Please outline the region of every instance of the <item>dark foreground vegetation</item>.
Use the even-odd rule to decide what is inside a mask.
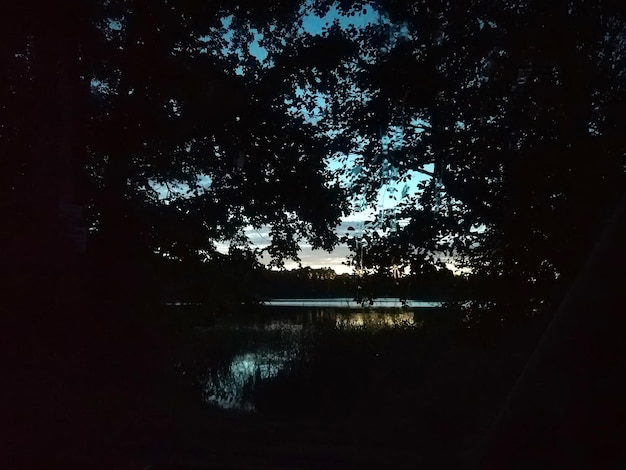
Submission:
[[[168,310],[142,313],[124,311],[125,321],[112,318],[115,311],[91,307],[89,328],[85,322],[85,309],[63,318],[56,314],[50,322],[33,330],[19,355],[14,356],[6,373],[11,377],[6,413],[11,431],[9,461],[35,468],[45,464],[79,466],[98,458],[95,468],[139,468],[155,462],[249,465],[260,462],[281,464],[288,468],[340,468],[353,465],[370,468],[392,464],[400,469],[426,464],[441,467],[466,464],[472,460],[464,454],[478,448],[528,356],[540,328],[473,333],[461,326],[455,313],[433,312],[421,329],[398,328],[371,333],[365,330],[325,332],[320,338],[312,337],[308,355],[316,361],[297,364],[295,370],[261,383],[254,391],[255,414],[220,410],[204,403],[200,379],[212,364],[230,356],[251,340],[242,332],[211,334],[201,329],[191,328]],[[77,325],[75,330],[57,327],[62,320],[64,325]]]

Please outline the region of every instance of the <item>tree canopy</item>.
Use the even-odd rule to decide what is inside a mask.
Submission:
[[[92,118],[91,178],[96,180],[95,213],[102,232],[123,226],[122,217],[142,225],[135,231],[144,235],[142,243],[174,257],[214,253],[217,240],[241,248],[246,247],[242,227],[271,225],[272,245],[267,249],[279,266],[284,258],[296,258],[298,240],[307,239],[316,247],[331,248],[337,242],[333,229],[342,212],[342,189],[329,181],[323,140],[301,119],[286,112],[286,101],[308,72],[297,63],[302,51],[323,47],[323,43],[295,37],[290,47],[288,61],[279,55],[270,68],[251,53],[250,44],[259,23],[267,30],[298,13],[279,3],[269,8],[279,17],[273,18],[248,5],[229,8],[215,4],[209,12],[197,5],[137,2],[110,2],[100,14],[99,35],[93,56],[98,58],[92,79],[93,94],[100,102]],[[175,196],[170,188],[176,185],[187,193]],[[165,198],[159,196],[158,188],[168,190]],[[134,202],[135,214],[125,215]]]
[[[377,2],[385,21],[358,36],[364,49],[378,50],[378,55],[362,57],[354,78],[369,99],[356,109],[345,109],[341,123],[366,143],[355,182],[375,205],[375,187],[386,182],[385,163],[396,169],[395,183],[403,183],[430,163],[433,175],[414,196],[404,191],[395,210],[389,211],[372,225],[378,229],[387,227],[387,237],[372,229],[365,237],[370,266],[389,269],[393,263],[406,265],[412,273],[442,263],[437,259],[446,255],[482,282],[484,292],[475,294],[485,303],[527,312],[544,308],[571,282],[624,188],[625,140],[617,111],[625,96],[626,25],[623,7],[610,1],[592,5],[587,2],[409,2]],[[349,101],[340,95],[338,105]]]
[[[443,255],[481,282],[475,297],[522,309],[544,308],[557,291],[570,282],[615,199],[623,192],[625,143],[620,112],[625,97],[626,17],[620,2],[555,1],[447,2],[382,0],[375,2],[222,2],[111,0],[99,3],[65,2],[63,7],[30,8],[29,1],[12,6],[3,17],[4,98],[3,139],[3,210],[16,229],[5,253],[10,258],[19,246],[41,246],[31,259],[56,249],[43,238],[64,239],[62,225],[80,223],[89,233],[89,251],[124,271],[129,259],[156,254],[174,259],[224,259],[217,246],[227,242],[233,256],[254,260],[259,251],[245,239],[244,227],[270,225],[270,254],[276,267],[297,256],[299,242],[306,239],[315,247],[330,249],[339,241],[334,229],[355,199],[376,208],[380,187],[392,186],[397,205],[380,212],[361,235],[349,239],[356,263],[383,273],[398,265],[415,274],[443,268]],[[307,31],[307,20],[326,17],[330,20],[320,33]],[[430,177],[416,186],[411,181],[420,171]],[[344,164],[331,171],[330,160]],[[41,228],[34,234],[32,220]]]
[[[33,265],[65,257],[71,250],[67,242],[79,232],[88,240],[88,253],[109,270],[111,277],[133,278],[127,271],[141,259],[154,253],[174,259],[224,259],[215,245],[228,242],[233,256],[253,259],[257,251],[243,235],[243,227],[269,225],[272,243],[267,249],[277,267],[286,259],[297,259],[298,241],[307,240],[315,247],[331,249],[338,241],[334,228],[345,209],[343,188],[331,180],[326,164],[325,143],[303,116],[288,111],[287,97],[304,106],[312,100],[302,93],[313,65],[303,69],[301,56],[316,60],[316,70],[324,70],[329,39],[310,37],[298,30],[302,14],[292,2],[265,2],[262,8],[254,2],[154,2],[136,1],[66,2],[63,7],[34,8],[29,2],[11,7],[3,17],[3,60],[7,66],[3,74],[3,92],[7,97],[3,121],[4,167],[5,214],[17,230],[11,242],[6,242],[4,252],[16,267],[25,263],[16,250],[30,255]],[[268,57],[263,62],[251,52],[251,42],[258,37]],[[270,35],[279,27],[280,35]]]

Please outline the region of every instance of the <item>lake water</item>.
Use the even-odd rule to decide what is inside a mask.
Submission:
[[[411,301],[401,308],[401,303],[395,299],[384,299],[367,308],[356,304],[349,299],[278,299],[256,309],[247,315],[220,319],[213,325],[196,329],[192,367],[181,365],[185,372],[193,375],[207,404],[226,409],[242,411],[300,411],[303,402],[309,410],[345,407],[347,402],[372,392],[374,386],[382,380],[388,380],[395,369],[394,382],[402,382],[403,378],[416,364],[415,358],[419,353],[420,335],[428,318],[432,318],[439,303]]]
[[[290,307],[330,307],[359,309],[363,309],[363,304],[354,300],[353,298],[333,298],[331,299],[274,299],[265,303],[266,305],[279,307],[283,306]],[[369,306],[373,308],[429,308],[440,307],[442,303],[433,301],[406,300],[404,301],[394,298],[381,298],[373,300]]]

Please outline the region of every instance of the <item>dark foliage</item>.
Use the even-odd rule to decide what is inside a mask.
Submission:
[[[361,47],[378,51],[373,60],[362,60],[354,77],[371,98],[367,103],[339,114],[347,129],[365,138],[367,149],[353,184],[376,206],[376,189],[387,184],[382,168],[385,161],[397,169],[395,184],[404,183],[426,164],[433,164],[433,177],[422,184],[418,195],[403,194],[396,209],[377,225],[391,228],[391,236],[381,237],[371,230],[363,237],[367,242],[351,242],[358,260],[364,243],[372,269],[388,269],[392,264],[407,266],[413,273],[434,268],[442,254],[454,258],[457,264],[472,271],[481,305],[499,305],[511,316],[552,310],[573,279],[624,190],[626,140],[616,110],[625,97],[625,11],[617,2],[477,2],[381,2],[376,3],[381,12],[389,15],[389,24],[365,31],[359,37]],[[402,145],[382,145],[381,137],[395,132]],[[408,225],[396,226],[395,219],[410,218]],[[349,103],[342,95],[336,100]]]

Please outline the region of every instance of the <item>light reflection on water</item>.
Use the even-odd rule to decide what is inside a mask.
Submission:
[[[244,353],[234,356],[225,370],[210,371],[208,380],[205,385],[205,399],[207,403],[226,409],[234,409],[246,411],[254,411],[254,406],[251,400],[251,395],[260,381],[276,377],[289,363],[297,358],[297,349],[290,350],[268,350]]]
[[[357,330],[379,330],[389,328],[412,328],[419,327],[413,312],[401,311],[363,311],[324,309],[303,309],[288,315],[266,315],[263,322],[236,324],[221,324],[219,328],[229,328],[234,331],[253,333],[257,339],[253,344],[247,344],[246,350],[236,354],[219,366],[207,371],[204,383],[205,401],[220,408],[254,412],[253,398],[257,387],[264,381],[277,377],[281,372],[288,373],[295,363],[302,360],[308,346],[307,341],[311,333],[318,333],[317,338],[323,338],[325,334],[337,334]],[[278,331],[280,341],[275,340]]]
[[[350,328],[371,328],[375,329],[380,328],[400,326],[406,326],[411,327],[415,326],[415,321],[413,313],[405,312],[396,313],[362,312],[359,313],[348,312],[341,314],[336,314],[335,323],[337,327]]]

